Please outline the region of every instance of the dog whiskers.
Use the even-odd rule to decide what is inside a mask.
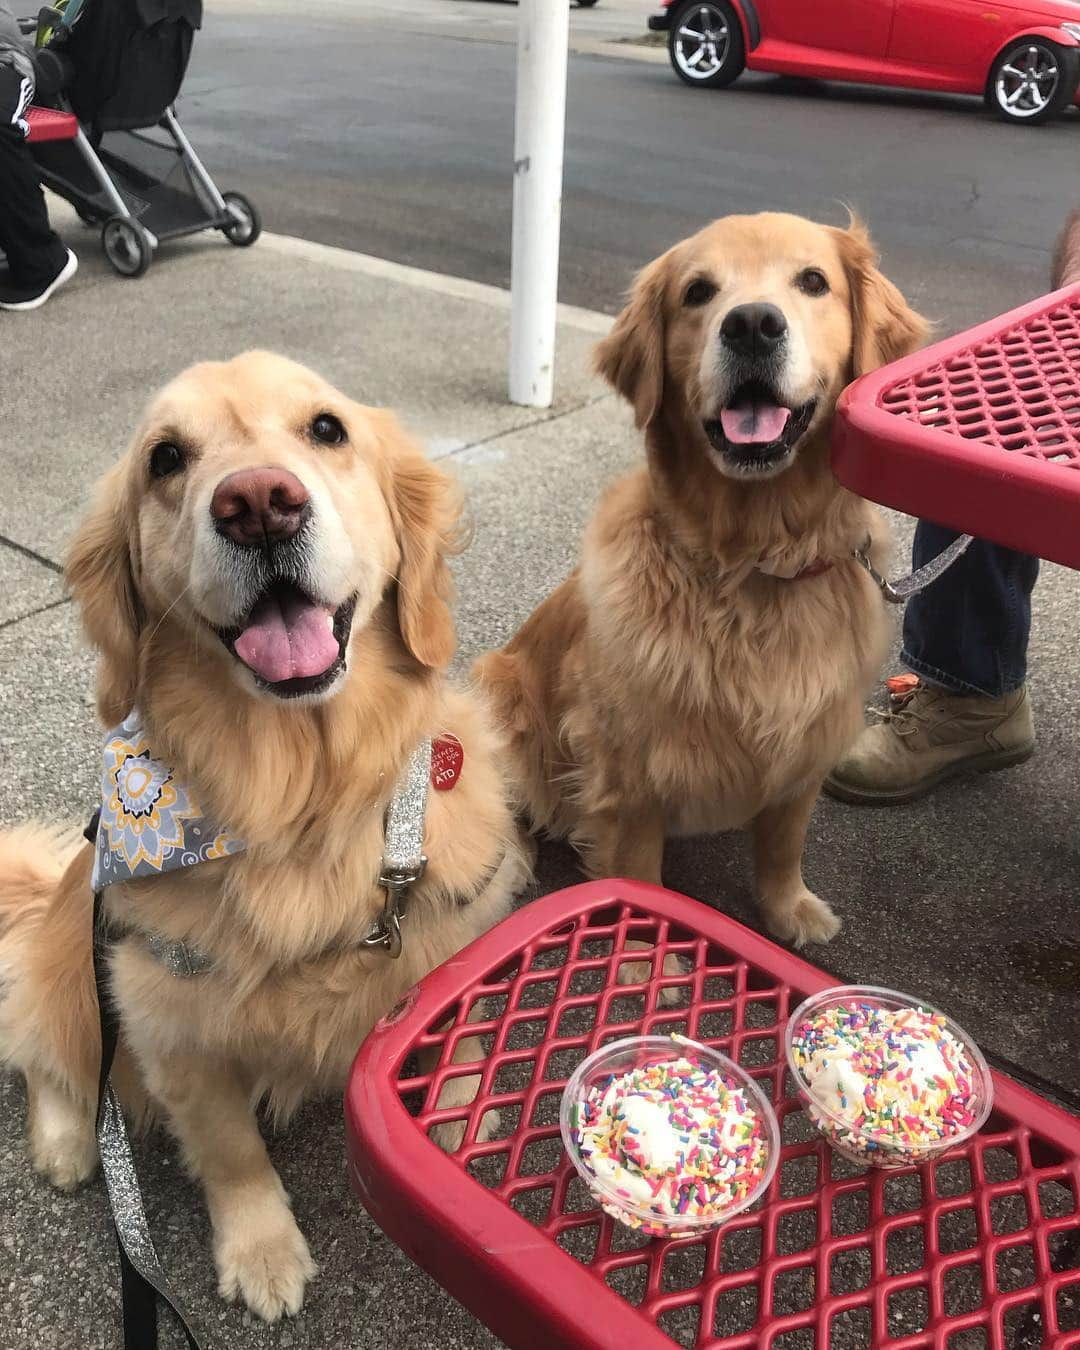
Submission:
[[[166,609],[160,617],[145,640],[149,643],[155,637],[165,620],[172,611],[190,592],[193,587],[190,582],[177,596]]]

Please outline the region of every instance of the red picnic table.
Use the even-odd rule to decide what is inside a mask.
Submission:
[[[641,882],[604,881],[574,887],[529,904],[427,977],[375,1028],[358,1055],[345,1099],[350,1178],[368,1212],[389,1236],[515,1350],[659,1350],[663,1347],[869,1347],[1080,1346],[1080,1270],[1055,1268],[1080,1226],[1080,1122],[1004,1076],[995,1075],[995,1108],[982,1132],[935,1163],[893,1171],[862,1170],[836,1155],[812,1130],[786,1074],[783,1046],[784,1023],[803,997],[836,982],[824,973],[703,903]],[[780,1168],[763,1202],[702,1239],[645,1239],[600,1212],[562,1150],[558,1120],[560,1092],[577,1063],[603,1043],[627,1035],[672,1032],[715,1046],[752,1071],[778,1112],[783,1140]],[[480,1090],[470,1108],[435,1107],[448,1076],[480,1073]],[[427,1136],[432,1125],[464,1114],[469,1122],[460,1148],[448,1156]],[[618,967],[629,960],[650,960],[653,973],[645,984],[618,984]],[[453,1063],[455,1045],[473,1035],[483,1044],[476,1063]],[[493,1138],[477,1143],[477,1127],[493,1106],[501,1118]],[[678,952],[688,973],[666,977],[662,960]],[[435,1054],[436,1068],[420,1071],[416,1051]],[[678,991],[675,1007],[659,1001],[661,989]],[[630,941],[647,943],[650,951],[626,950]]]
[[[842,484],[871,500],[1069,567],[1080,567],[1080,284],[1075,284],[865,376],[851,385],[841,397],[833,432],[833,470]]]

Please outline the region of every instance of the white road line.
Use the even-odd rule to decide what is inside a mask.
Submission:
[[[259,248],[346,271],[356,272],[408,286],[483,304],[508,312],[510,308],[510,291],[469,279],[417,268],[367,254],[286,235],[265,232],[260,237]],[[601,312],[560,303],[558,307],[558,321],[568,327],[593,334],[606,334],[612,326],[613,318]]]

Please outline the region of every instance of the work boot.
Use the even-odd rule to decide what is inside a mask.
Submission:
[[[868,726],[823,784],[829,795],[849,803],[890,805],[908,802],[926,794],[945,780],[968,771],[984,772],[1017,764],[1029,758],[1035,748],[1031,704],[1025,687],[998,698],[958,695],[936,685],[921,683],[894,702],[879,724]]]

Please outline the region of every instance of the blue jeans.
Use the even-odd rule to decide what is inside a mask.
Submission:
[[[905,665],[928,681],[960,694],[998,697],[1016,690],[1025,683],[1027,647],[1031,621],[1030,597],[1039,571],[1039,560],[978,539],[935,583],[909,601],[905,609],[901,658]],[[933,558],[957,537],[955,532],[920,519],[915,533],[912,564],[916,569]]]

